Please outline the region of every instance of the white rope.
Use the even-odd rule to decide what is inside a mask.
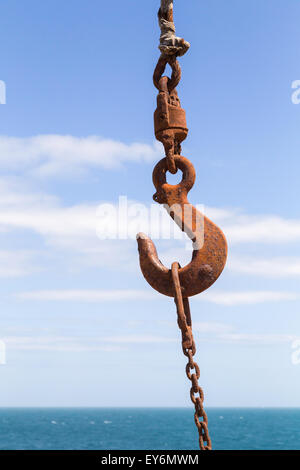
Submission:
[[[159,48],[161,52],[167,55],[171,55],[182,56],[189,50],[190,44],[182,38],[176,36],[176,32],[173,17],[173,4],[174,0],[161,0],[161,7],[158,14],[159,21],[159,25],[161,30],[160,43]]]

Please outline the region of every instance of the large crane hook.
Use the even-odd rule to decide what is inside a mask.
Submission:
[[[227,257],[227,243],[224,235],[220,228],[189,203],[187,196],[195,181],[195,170],[191,162],[183,156],[174,156],[175,164],[183,173],[182,181],[176,185],[169,185],[166,180],[167,166],[167,158],[162,159],[155,167],[153,173],[153,182],[157,192],[153,197],[155,201],[163,205],[180,228],[186,233],[193,243],[193,253],[191,262],[179,270],[179,275],[182,292],[184,298],[196,295],[206,290],[218,279],[224,268]],[[157,291],[167,296],[174,297],[174,287],[171,270],[163,265],[160,261],[153,241],[143,233],[139,233],[137,237],[141,270],[148,283]]]

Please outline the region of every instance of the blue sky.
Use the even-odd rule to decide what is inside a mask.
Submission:
[[[173,300],[154,293],[140,274],[135,240],[100,240],[97,236],[97,206],[103,202],[117,204],[120,195],[127,196],[128,200],[150,205],[154,190],[151,179],[153,164],[163,156],[162,148],[154,142],[153,123],[156,95],[151,78],[158,54],[159,33],[156,16],[159,1],[101,2],[94,0],[65,2],[50,0],[9,1],[1,4],[1,79],[7,84],[7,103],[0,106],[1,131],[0,140],[0,278],[0,336],[7,348],[7,365],[0,366],[1,382],[0,406],[188,406],[189,392]],[[182,58],[183,78],[178,90],[191,130],[182,152],[194,163],[198,178],[189,200],[204,205],[209,216],[225,230],[229,245],[229,261],[223,275],[208,292],[191,300],[195,334],[207,406],[299,406],[300,366],[292,363],[292,344],[300,335],[300,232],[299,193],[300,105],[292,104],[292,82],[299,79],[299,2],[295,0],[219,0],[175,2],[177,33],[191,43],[191,50]],[[184,242],[160,240],[156,244],[164,263],[177,259],[185,264],[190,257]]]

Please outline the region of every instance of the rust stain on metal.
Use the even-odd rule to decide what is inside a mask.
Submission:
[[[166,182],[167,163],[166,159],[161,160],[156,166],[153,173],[153,181],[157,191],[154,196],[154,200],[163,205],[168,209],[177,208],[176,213],[172,212],[170,214],[180,228],[184,230],[192,241],[195,247],[191,262],[186,266],[179,269],[179,277],[184,297],[190,297],[198,294],[206,290],[218,279],[224,268],[227,257],[227,242],[221,229],[189,203],[187,196],[195,181],[195,171],[191,161],[181,156],[175,156],[176,166],[183,171],[182,181],[177,185],[171,185]],[[159,292],[170,297],[174,297],[174,290],[171,275],[171,271],[160,262],[154,243],[145,235],[140,233],[137,238],[140,257],[140,264],[143,275],[150,285]]]
[[[181,144],[186,138],[188,134],[188,130],[186,120],[186,115],[185,110],[181,108],[181,107],[179,98],[175,87],[170,93],[168,87],[168,77],[162,77],[159,82],[159,93],[157,99],[157,108],[154,114],[154,126],[156,139],[163,143],[167,160],[167,169],[174,175],[177,171],[174,159],[174,155],[181,152]]]

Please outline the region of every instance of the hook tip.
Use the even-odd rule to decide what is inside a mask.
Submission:
[[[145,234],[143,232],[139,232],[136,237],[138,245],[138,249],[140,253],[140,255],[145,255],[149,253],[155,253],[156,251],[154,244],[150,238]]]

